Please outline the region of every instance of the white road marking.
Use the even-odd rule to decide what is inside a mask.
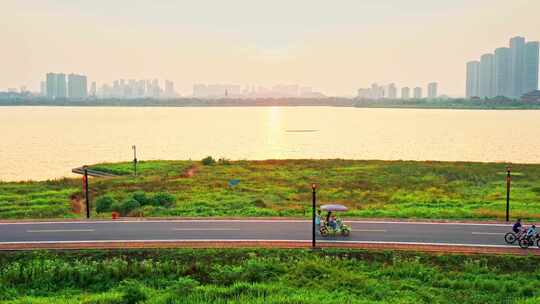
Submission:
[[[473,235],[503,235],[506,233],[500,233],[484,232],[472,232]]]
[[[65,229],[59,229],[55,230],[28,230],[25,232],[30,233],[50,233],[67,232],[92,232],[96,230],[92,229],[69,229],[71,230]]]
[[[241,229],[239,228],[173,228],[173,230],[178,231],[238,231]]]
[[[387,230],[386,230],[378,229],[380,230],[374,229],[353,229],[354,232],[387,232]]]

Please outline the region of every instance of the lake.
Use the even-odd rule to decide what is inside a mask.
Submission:
[[[71,169],[80,165],[104,162],[131,161],[133,157],[132,145],[136,145],[139,160],[171,159],[188,159],[199,160],[208,155],[233,159],[314,158],[382,159],[387,160],[433,160],[532,163],[540,163],[540,110],[439,110],[407,109],[375,109],[328,107],[192,107],[188,108],[140,107],[0,107],[0,180],[7,181],[35,179],[40,180],[71,176]]]

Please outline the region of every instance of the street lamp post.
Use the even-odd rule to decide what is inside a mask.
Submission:
[[[316,214],[316,189],[317,187],[315,183],[313,183],[312,186],[312,248],[316,248],[316,226],[315,222]]]
[[[137,146],[133,145],[132,148],[134,152],[134,157],[133,161],[134,167],[134,175],[137,176],[137,162],[136,147]]]
[[[90,218],[90,199],[89,195],[88,178],[88,170],[87,166],[84,166],[83,169],[84,169],[83,184],[85,193],[86,209],[86,217],[89,218]]]
[[[506,221],[509,222],[509,217],[510,217],[509,213],[510,205],[510,196],[511,178],[511,167],[509,164],[506,168],[507,173],[506,180],[507,191],[506,194]]]

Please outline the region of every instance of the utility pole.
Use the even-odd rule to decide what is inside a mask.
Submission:
[[[509,164],[506,168],[507,172],[506,181],[507,186],[506,199],[506,221],[509,222],[510,218],[509,210],[510,208],[510,196],[511,178],[511,167]]]
[[[83,166],[84,170],[83,182],[85,194],[86,206],[86,216],[88,220],[90,217],[90,199],[89,195],[88,178],[88,171],[87,166]]]
[[[316,214],[316,187],[317,187],[315,183],[313,183],[312,186],[312,247],[313,249],[316,248],[316,226],[315,222]]]
[[[132,148],[134,152],[134,157],[133,161],[134,167],[134,175],[137,176],[137,162],[136,147],[137,146],[133,145]]]

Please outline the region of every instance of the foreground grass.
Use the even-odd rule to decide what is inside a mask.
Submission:
[[[91,251],[0,253],[0,300],[4,303],[222,303],[538,303],[540,299],[540,272],[537,267],[539,257],[432,255],[402,252],[378,252],[347,250],[327,250],[316,252],[305,250],[254,250],[240,249],[200,250],[171,250]]]
[[[122,200],[139,190],[152,194],[158,192],[167,192],[176,196],[176,204],[170,208],[155,206],[145,206],[136,212],[145,216],[308,216],[310,212],[311,191],[310,183],[315,182],[319,184],[318,198],[321,203],[333,202],[347,205],[350,209],[345,216],[435,219],[503,219],[505,214],[505,165],[496,163],[382,161],[325,160],[271,160],[267,161],[244,161],[224,162],[206,166],[199,162],[185,161],[152,161],[139,163],[138,177],[132,177],[132,163],[100,164],[93,168],[123,175],[116,178],[91,180],[91,195],[93,199],[106,194]],[[26,218],[75,217],[70,208],[70,199],[82,199],[80,179],[64,179],[59,181],[10,183],[0,183],[0,218]],[[512,217],[520,217],[531,220],[540,219],[540,165],[513,165],[512,196],[511,207]],[[196,167],[196,173],[191,177],[186,176],[187,168]],[[239,184],[235,186],[228,185],[231,179],[239,179]],[[109,214],[97,214],[93,216],[109,217]]]

